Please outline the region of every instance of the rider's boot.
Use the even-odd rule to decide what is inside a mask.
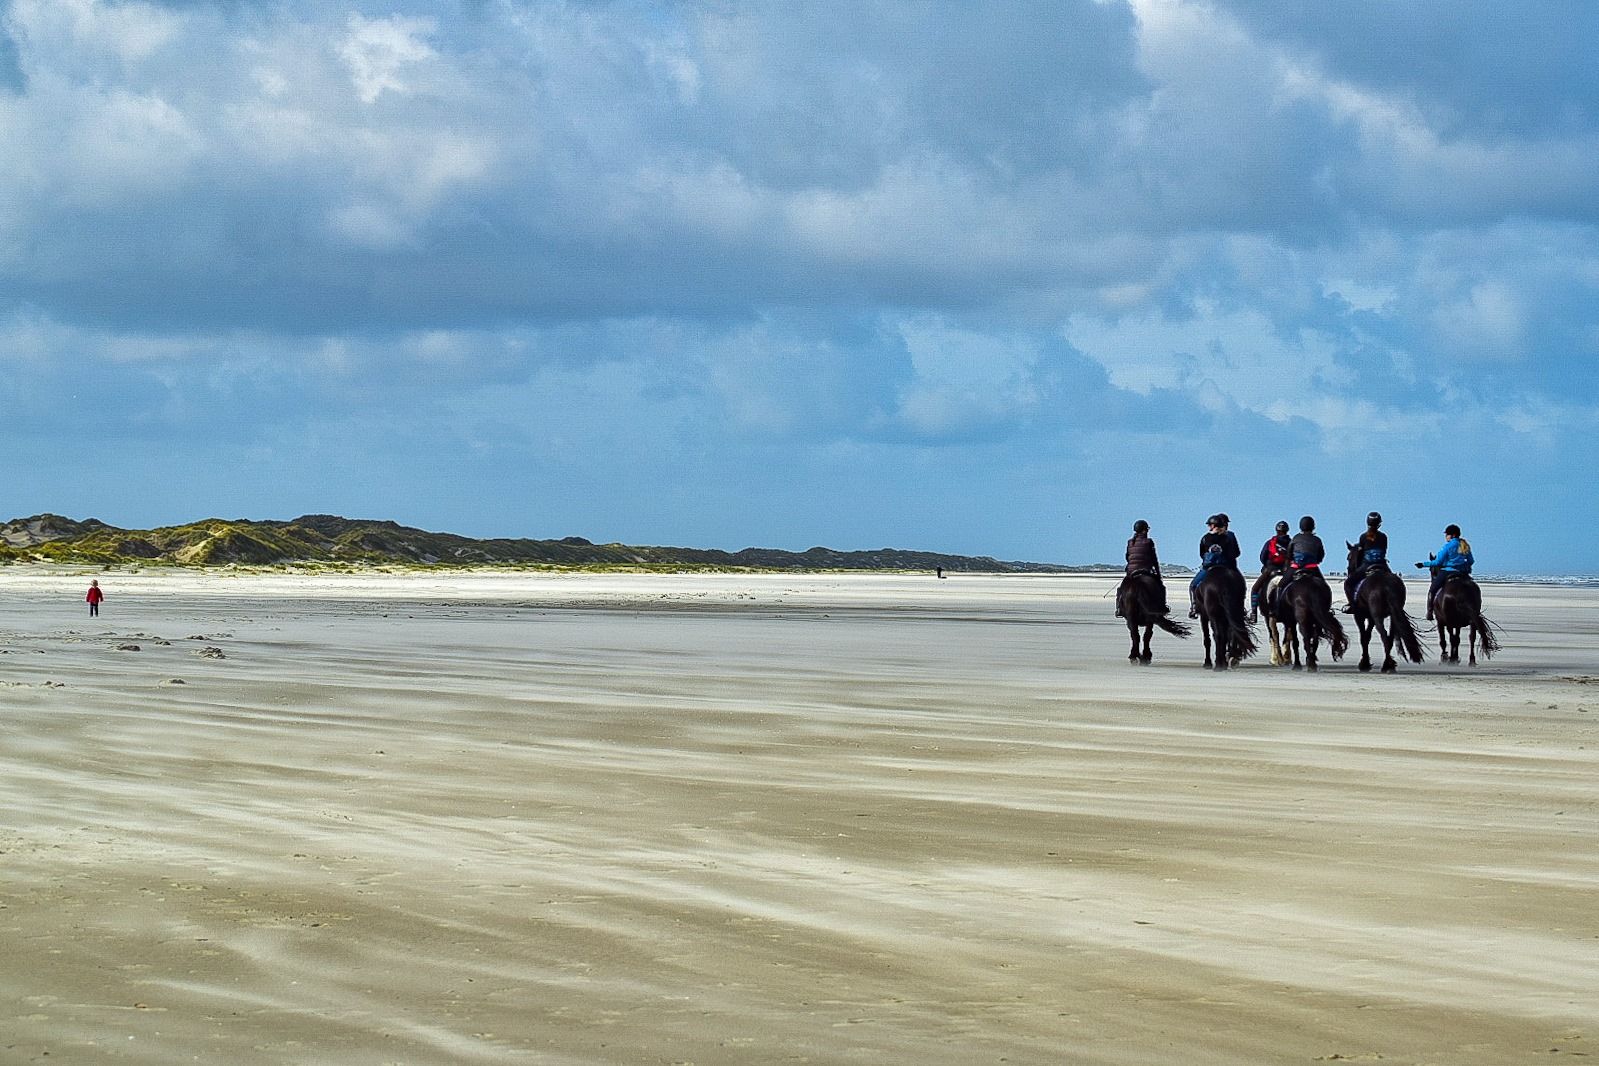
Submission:
[[[1190,608],[1188,616],[1191,619],[1198,619],[1197,599],[1195,594],[1191,589],[1190,594]]]

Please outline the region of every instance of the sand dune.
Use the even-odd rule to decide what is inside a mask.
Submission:
[[[1158,634],[1154,665],[1133,668],[1102,577],[434,574],[98,573],[109,594],[102,618],[83,617],[88,571],[0,571],[0,1062],[264,1063],[1528,1063],[1599,1054],[1599,591],[1490,586],[1486,609],[1503,628],[1504,652],[1480,667],[1404,666],[1396,677],[1357,674],[1351,657],[1313,677],[1254,662],[1225,675],[1199,669],[1200,646]]]

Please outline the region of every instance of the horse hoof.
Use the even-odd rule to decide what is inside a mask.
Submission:
[[[1302,664],[1296,663],[1292,665],[1292,670],[1299,671],[1303,669]]]
[[[1380,671],[1385,674],[1397,673],[1397,663],[1389,661],[1391,662],[1385,662]]]
[[[1311,664],[1307,664],[1306,669],[1309,672],[1318,672],[1318,666],[1312,662]]]
[[[1152,655],[1146,654],[1141,657],[1140,660],[1141,665],[1149,665],[1152,660]]]
[[[1358,668],[1360,672],[1369,672],[1372,668],[1370,661],[1363,660],[1359,665]]]

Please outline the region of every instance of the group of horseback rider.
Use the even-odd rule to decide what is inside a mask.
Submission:
[[[1299,520],[1299,532],[1290,538],[1288,522],[1277,521],[1273,536],[1264,543],[1259,554],[1261,573],[1251,589],[1250,622],[1258,621],[1260,600],[1274,579],[1281,577],[1278,593],[1291,581],[1307,578],[1324,581],[1319,569],[1327,554],[1310,515]],[[1199,542],[1201,565],[1189,585],[1190,618],[1198,618],[1197,589],[1212,571],[1229,568],[1236,571],[1242,551],[1227,514],[1219,513],[1207,518],[1207,531]],[[1342,611],[1351,612],[1361,581],[1374,570],[1387,568],[1388,538],[1381,528],[1383,517],[1373,510],[1367,517],[1367,527],[1354,545],[1353,562],[1343,583],[1347,602]],[[1433,603],[1440,588],[1452,575],[1470,575],[1474,562],[1472,552],[1458,525],[1449,524],[1444,531],[1445,544],[1426,561],[1414,565],[1433,571],[1427,601],[1427,620],[1434,620]],[[1127,542],[1125,581],[1136,574],[1147,573],[1160,580],[1160,565],[1148,522],[1141,519],[1133,523],[1134,536]]]

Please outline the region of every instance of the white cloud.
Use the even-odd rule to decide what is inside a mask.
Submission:
[[[1526,312],[1521,297],[1510,285],[1498,280],[1485,280],[1474,285],[1457,299],[1436,309],[1433,316],[1436,327],[1451,351],[1478,359],[1519,360],[1524,352]]]
[[[386,91],[405,95],[411,87],[401,76],[408,68],[433,58],[436,54],[424,38],[437,31],[433,20],[396,16],[385,19],[368,19],[353,13],[348,20],[348,35],[340,48],[340,54],[350,69],[352,82],[364,103],[372,104]]]
[[[1314,330],[1300,330],[1287,337],[1258,310],[1227,311],[1199,303],[1190,317],[1174,320],[1158,313],[1110,319],[1084,314],[1071,317],[1063,333],[1073,346],[1105,367],[1113,384],[1146,395],[1157,389],[1204,393],[1209,389],[1229,403],[1277,421],[1308,418],[1329,433],[1347,429],[1351,410],[1370,410],[1370,405],[1350,406],[1327,400],[1331,391],[1352,384],[1348,370],[1339,363],[1333,339]]]
[[[8,30],[27,45],[29,54],[49,54],[57,61],[113,61],[125,64],[137,64],[151,59],[181,36],[183,16],[153,4],[134,2],[103,2],[99,0],[12,0],[6,20]]]

